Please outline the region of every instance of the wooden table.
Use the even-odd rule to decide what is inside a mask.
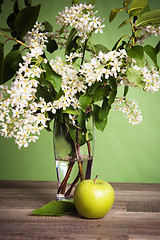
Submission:
[[[115,190],[115,202],[113,207],[107,215],[102,219],[91,220],[85,219],[78,215],[69,215],[58,217],[34,216],[31,214],[32,210],[36,209],[49,202],[55,200],[56,189],[57,187],[55,182],[42,182],[8,181],[0,181],[0,240],[24,240],[28,239],[37,240],[59,239],[92,240],[100,239],[113,240],[124,240],[128,239],[133,240],[155,240],[160,239],[160,184],[149,184],[127,183],[112,183],[112,185]]]

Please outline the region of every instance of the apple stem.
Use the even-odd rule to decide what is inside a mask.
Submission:
[[[98,177],[98,175],[96,175],[94,183],[96,183],[96,181]]]

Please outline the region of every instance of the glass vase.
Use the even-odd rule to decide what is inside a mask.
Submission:
[[[56,118],[54,122],[54,128],[53,141],[54,147],[55,163],[58,183],[57,196],[56,195],[57,200],[69,199],[73,197],[74,188],[78,182],[87,179],[91,179],[91,174],[93,161],[94,145],[95,136],[94,125],[92,114],[87,115],[82,114],[81,122],[77,120],[72,122],[67,114],[60,118]]]

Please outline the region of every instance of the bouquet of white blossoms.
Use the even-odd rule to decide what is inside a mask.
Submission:
[[[29,142],[36,142],[40,134],[40,131],[45,128],[49,131],[53,131],[50,127],[50,123],[54,119],[58,129],[56,132],[58,134],[60,130],[59,126],[63,124],[63,130],[68,131],[68,136],[63,138],[64,151],[61,155],[64,157],[71,152],[71,144],[76,142],[77,131],[80,131],[78,144],[88,143],[92,137],[89,130],[89,121],[92,116],[94,119],[94,123],[97,129],[103,131],[107,123],[108,115],[112,105],[115,109],[122,111],[133,125],[138,124],[142,121],[142,116],[137,103],[133,100],[127,98],[127,94],[130,87],[135,87],[153,93],[159,90],[160,84],[160,74],[157,59],[157,55],[160,50],[160,43],[158,42],[156,46],[144,45],[144,39],[153,35],[160,36],[160,10],[149,11],[148,0],[141,1],[135,0],[124,0],[122,8],[112,10],[110,16],[110,22],[115,18],[117,14],[123,10],[128,14],[129,18],[119,25],[120,28],[129,23],[131,27],[131,36],[124,35],[116,42],[111,50],[101,44],[96,44],[91,41],[92,34],[103,34],[104,20],[97,16],[97,11],[94,11],[94,2],[81,4],[78,0],[72,0],[72,7],[65,7],[64,11],[57,13],[56,22],[61,27],[54,32],[50,23],[46,21],[42,22],[37,22],[38,16],[40,9],[40,5],[32,6],[30,0],[25,0],[25,6],[22,8],[18,1],[14,1],[13,12],[7,18],[8,29],[1,28],[0,35],[6,39],[5,43],[0,43],[0,131],[1,135],[9,138],[13,137],[19,148],[23,146],[27,147]],[[64,58],[58,57],[52,59],[48,58],[47,52],[52,53],[58,49],[64,49]],[[8,40],[12,40],[15,44],[10,52],[4,57],[4,46]],[[124,91],[122,96],[117,96],[117,91],[118,87],[124,87]],[[155,66],[149,66],[146,56],[151,58]],[[13,79],[11,84],[5,84],[9,79]]]

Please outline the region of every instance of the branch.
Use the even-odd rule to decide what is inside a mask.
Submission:
[[[0,31],[0,35],[1,35],[9,39],[10,40],[14,41],[24,46],[26,48],[30,48],[21,41],[16,39],[9,36],[4,33],[1,33]]]

